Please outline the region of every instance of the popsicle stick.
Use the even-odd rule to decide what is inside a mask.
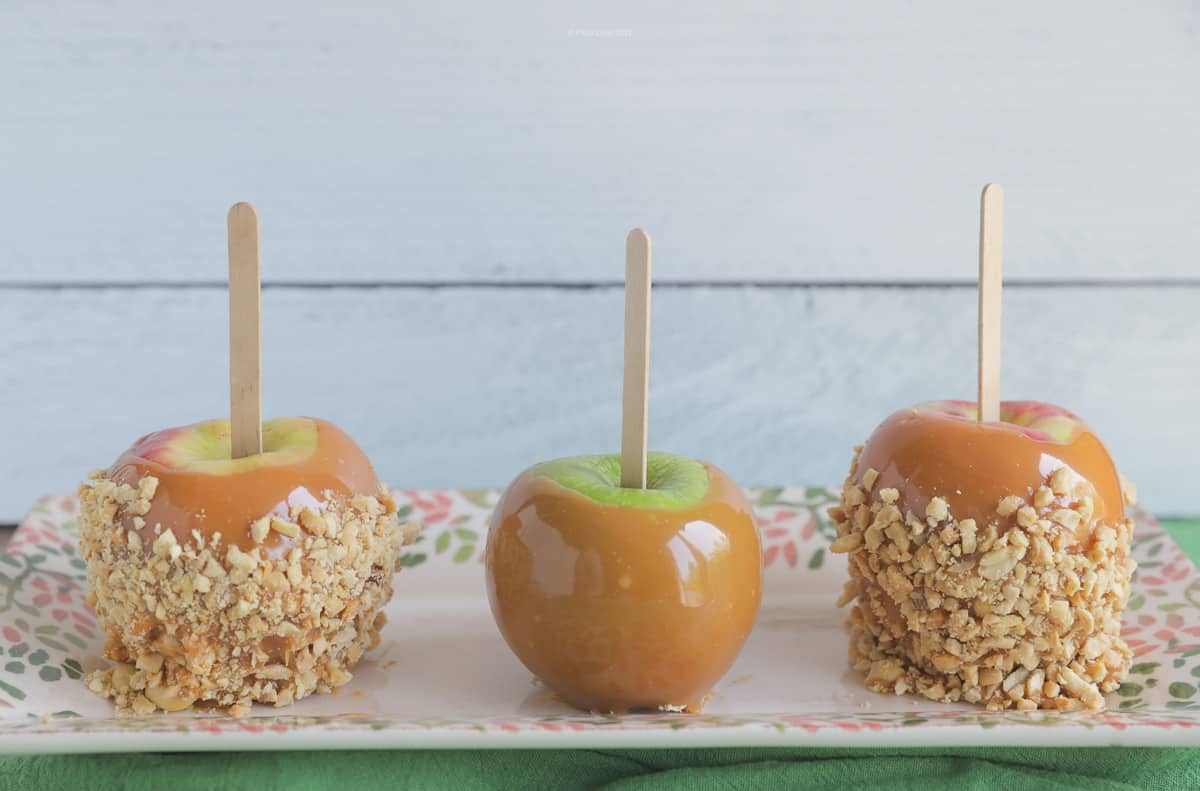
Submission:
[[[999,184],[989,184],[984,187],[981,197],[981,214],[979,256],[978,380],[978,420],[995,422],[999,420],[1000,392],[1001,312],[1003,273],[1003,249],[1004,193]]]
[[[621,487],[645,489],[647,478],[648,387],[651,276],[651,241],[647,233],[640,229],[633,229],[627,237],[624,342],[624,365],[621,464]]]
[[[250,204],[242,202],[234,205],[228,212],[230,367],[230,409],[232,457],[238,458],[262,453],[261,394],[261,341],[259,220],[256,212]]]

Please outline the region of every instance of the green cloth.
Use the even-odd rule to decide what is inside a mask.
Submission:
[[[988,749],[863,751],[827,749],[759,749],[599,751],[421,751],[273,753],[12,757],[0,764],[4,788],[41,789],[95,789],[113,787],[172,790],[246,788],[254,791],[375,788],[416,789],[554,789],[607,788],[617,790],[649,789],[826,788],[839,790],[884,788],[969,789],[1194,789],[1200,787],[1200,751],[1188,749],[996,748]]]
[[[1189,558],[1200,565],[1200,518],[1161,518],[1160,522]]]
[[[868,750],[834,749],[791,749],[459,751],[377,751],[142,754],[79,756],[0,756],[0,789],[204,789],[245,788],[263,791],[271,789],[450,788],[463,791],[476,788],[571,789],[581,788],[646,789],[828,788],[833,789],[918,788],[937,789],[1200,789],[1200,747],[1194,748],[984,748]],[[1200,558],[1200,519],[1162,521],[1191,559]]]

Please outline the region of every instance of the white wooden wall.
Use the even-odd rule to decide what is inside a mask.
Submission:
[[[936,2],[688,4],[399,4],[212,0],[187,12],[148,0],[99,3],[0,2],[0,448],[0,522],[16,520],[36,495],[65,489],[143,432],[219,414],[225,409],[224,209],[236,199],[255,201],[264,219],[266,411],[328,416],[359,438],[386,479],[405,486],[502,485],[528,462],[555,455],[617,448],[623,233],[638,223],[655,235],[657,290],[652,355],[651,444],[713,459],[745,483],[840,481],[850,450],[892,409],[927,398],[972,396],[978,187],[992,179],[1008,188],[1005,396],[1056,400],[1090,418],[1153,510],[1197,513],[1200,368],[1200,5],[1188,2]]]

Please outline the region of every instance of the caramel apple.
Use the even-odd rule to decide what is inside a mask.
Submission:
[[[486,553],[488,592],[496,623],[512,650],[532,673],[566,701],[582,709],[606,713],[646,709],[698,712],[709,692],[734,661],[753,625],[761,596],[761,546],[752,513],[739,488],[724,472],[709,464],[674,455],[650,453],[645,488],[622,488],[619,456],[573,457],[536,465],[519,475],[505,492],[492,518]]]
[[[1120,636],[1120,614],[1129,595],[1133,563],[1128,554],[1133,525],[1123,510],[1132,499],[1103,444],[1083,421],[1060,407],[1029,401],[1001,402],[998,421],[980,421],[976,403],[949,401],[923,404],[890,415],[855,454],[839,506],[831,510],[839,532],[831,550],[848,554],[850,577],[839,605],[852,602],[850,660],[872,690],[901,694],[911,690],[938,701],[968,701],[996,709],[1097,709],[1104,706],[1103,693],[1117,689],[1129,666],[1131,653]]]
[[[395,503],[356,444],[334,424],[310,418],[285,418],[263,424],[263,453],[231,459],[229,421],[216,420],[147,435],[81,487],[79,525],[90,590],[89,599],[108,638],[103,653],[120,664],[87,677],[88,687],[136,713],[210,705],[244,714],[252,702],[284,705],[314,692],[325,692],[348,681],[359,656],[378,642],[400,547],[415,536],[397,520]]]
[[[485,557],[489,596],[495,620],[505,640],[525,666],[565,701],[585,710],[610,713],[644,709],[696,712],[738,654],[754,623],[761,596],[761,547],[752,512],[734,481],[713,465],[676,455],[647,452],[651,244],[646,232],[635,228],[627,237],[621,454],[564,458],[535,465],[518,476],[506,490],[491,519]]]
[[[416,529],[399,523],[396,504],[357,445],[333,424],[308,417],[261,421],[261,306],[258,214],[248,203],[237,203],[228,213],[230,382],[230,417],[142,436],[107,469],[94,472],[80,488],[79,528],[89,587],[88,598],[108,639],[102,652],[117,665],[87,674],[89,689],[114,701],[119,710],[137,713],[215,706],[241,717],[255,701],[283,706],[314,692],[327,692],[347,681],[363,652],[377,643],[402,546],[415,538]]]
[[[103,654],[119,664],[88,676],[87,685],[125,710],[141,713],[208,705],[244,714],[252,702],[284,705],[314,692],[325,692],[348,681],[359,656],[378,642],[400,547],[414,537],[397,519],[395,502],[355,443],[334,424],[310,418],[284,418],[263,423],[263,453],[232,459],[229,421],[219,420],[148,434],[80,488],[79,528],[90,590],[89,599],[108,638]]]

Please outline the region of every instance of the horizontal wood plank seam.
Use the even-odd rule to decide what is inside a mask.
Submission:
[[[489,289],[590,290],[623,290],[624,282],[617,280],[588,280],[566,281],[524,280],[503,281],[481,280],[413,281],[390,280],[382,281],[264,281],[261,289],[323,290],[328,289],[368,290],[485,290]],[[935,280],[889,281],[847,280],[834,281],[772,280],[668,280],[654,283],[655,290],[718,289],[808,289],[821,290],[846,289],[976,289],[977,280]],[[226,290],[226,281],[165,281],[111,282],[89,281],[65,282],[0,282],[0,291],[14,292],[31,291],[154,290]],[[1005,288],[1105,289],[1120,288],[1200,288],[1200,278],[1173,279],[1169,278],[1101,280],[1085,279],[1065,279],[1041,280],[1014,278],[1005,281]]]

